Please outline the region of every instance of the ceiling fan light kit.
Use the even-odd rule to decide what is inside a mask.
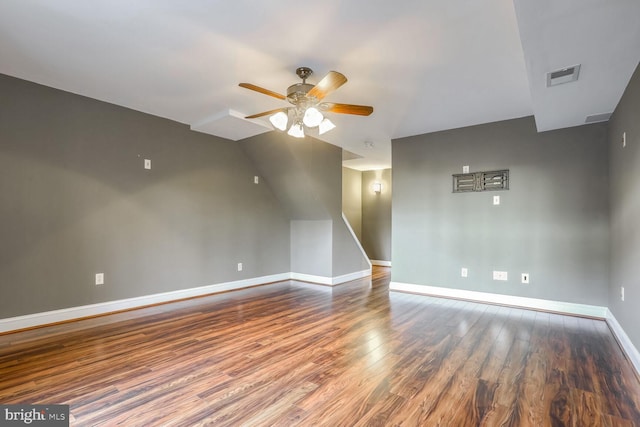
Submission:
[[[294,123],[290,128],[288,132],[287,132],[290,136],[298,138],[302,138],[305,136],[304,131],[302,125],[298,123]]]
[[[335,128],[336,126],[328,119],[326,118],[320,123],[319,128],[319,134],[321,135]]]
[[[287,107],[268,111],[245,117],[251,119],[270,115],[269,120],[276,129],[283,131],[294,137],[301,138],[305,137],[305,130],[317,128],[320,136],[336,127],[329,119],[324,116],[323,112],[369,116],[373,111],[373,107],[360,105],[329,103],[321,102],[327,95],[342,86],[347,80],[345,76],[338,72],[332,70],[316,85],[309,84],[305,81],[313,72],[309,67],[299,67],[295,73],[302,79],[302,83],[297,83],[288,87],[286,97],[276,92],[248,83],[240,83],[239,86],[265,94],[279,99],[288,101],[294,107]]]
[[[317,127],[323,121],[324,117],[320,111],[316,108],[312,106],[306,109],[304,114],[303,123],[308,127]]]
[[[280,111],[275,114],[271,115],[269,119],[273,126],[278,129],[282,131],[285,131],[287,127],[288,119],[288,115],[284,112]]]

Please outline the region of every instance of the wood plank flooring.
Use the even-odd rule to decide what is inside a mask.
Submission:
[[[0,403],[70,404],[72,426],[185,426],[206,425],[289,426],[293,425],[362,426],[640,426],[640,383],[605,323],[601,321],[475,303],[388,292],[389,269],[375,267],[373,280],[363,279],[332,288],[291,281],[200,298],[14,334],[0,336]]]

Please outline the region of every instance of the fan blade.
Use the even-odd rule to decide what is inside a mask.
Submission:
[[[371,106],[356,105],[352,104],[330,103],[323,103],[320,110],[334,113],[347,114],[357,115],[368,116],[373,113],[373,107]]]
[[[248,83],[239,83],[239,86],[244,88],[258,92],[263,94],[277,98],[282,100],[286,100],[286,97],[283,95],[264,88]]]
[[[285,112],[289,109],[287,108],[278,108],[280,109],[275,109],[248,116],[245,117],[245,119],[251,119],[261,117],[268,115],[274,114],[278,112]]]
[[[330,93],[337,89],[345,83],[347,82],[347,78],[342,74],[338,72],[334,71],[330,71],[326,76],[307,93],[307,96],[316,98],[320,100],[327,96]]]

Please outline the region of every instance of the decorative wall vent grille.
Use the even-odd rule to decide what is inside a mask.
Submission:
[[[492,171],[458,174],[453,174],[453,193],[504,190],[509,190],[509,170],[500,170],[498,171]]]

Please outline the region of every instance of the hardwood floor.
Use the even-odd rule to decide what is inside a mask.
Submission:
[[[600,321],[475,303],[388,292],[389,269],[375,267],[373,280],[359,280],[332,288],[291,281],[13,334],[0,337],[0,403],[70,404],[72,425],[90,426],[295,425],[363,426],[370,425],[437,426],[640,426],[640,384],[604,321]]]

